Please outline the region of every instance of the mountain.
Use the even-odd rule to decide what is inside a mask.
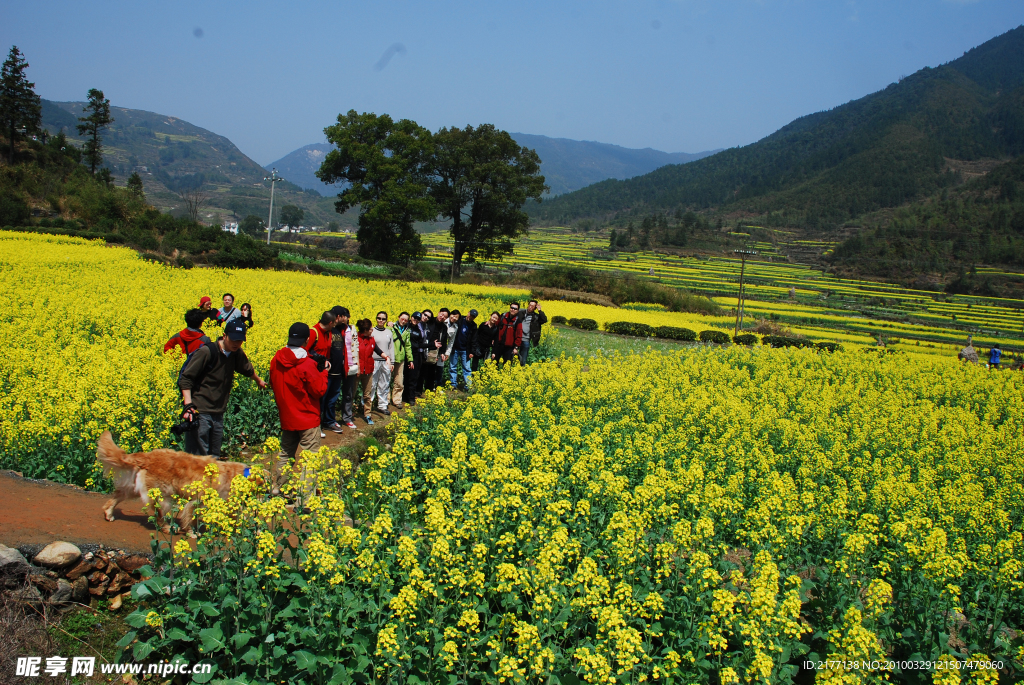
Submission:
[[[542,161],[541,171],[550,187],[550,195],[558,195],[576,190],[606,179],[625,179],[648,173],[666,165],[688,163],[708,156],[718,151],[708,151],[696,153],[667,153],[650,148],[634,149],[598,142],[567,139],[520,133],[510,133],[520,145],[536,150]]]
[[[667,153],[652,149],[632,149],[609,144],[511,132],[512,137],[521,145],[536,150],[542,160],[541,171],[551,189],[551,196],[566,193],[606,179],[623,179],[647,173],[664,165],[686,163],[713,154],[714,151],[695,153]],[[340,187],[323,184],[314,174],[333,145],[325,143],[307,145],[266,166],[267,170],[275,168],[287,179],[305,189],[312,189],[327,195],[335,195]]]
[[[626,181],[608,180],[530,207],[531,215],[540,222],[567,222],[580,217],[614,218],[679,208],[710,209],[752,217],[768,226],[834,227],[870,211],[900,205],[961,183],[971,165],[1008,159],[1024,151],[1024,27],[1018,27],[977,47],[943,66],[923,69],[878,92],[829,110],[802,117],[754,144],[727,150],[684,165],[671,165]]]
[[[269,208],[270,185],[263,182],[266,172],[262,167],[239,150],[229,139],[175,117],[111,105],[111,114],[114,121],[103,135],[104,166],[109,168],[117,183],[123,185],[134,170],[142,177],[148,200],[163,211],[181,212],[177,191],[188,185],[201,184],[208,190],[210,199],[201,217],[212,222],[217,216],[241,218],[251,213],[265,217]],[[276,188],[275,209],[289,202],[302,207],[310,222],[324,223],[337,218],[331,203],[317,193],[304,192],[300,186],[282,182]],[[75,127],[86,103],[42,100],[42,123],[52,135],[62,130],[73,143],[81,143]]]
[[[319,180],[315,175],[327,153],[332,150],[334,146],[328,143],[318,143],[305,146],[294,151],[265,167],[266,170],[276,169],[286,179],[304,189],[314,190],[323,195],[336,195],[342,184],[328,185]]]

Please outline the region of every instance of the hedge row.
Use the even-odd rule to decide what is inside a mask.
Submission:
[[[724,344],[730,342],[730,336],[725,332],[717,330],[705,330],[700,332],[698,337],[701,342],[704,342],[716,344]]]
[[[741,334],[733,337],[733,342],[738,345],[744,345],[751,346],[757,344],[759,340],[756,335],[747,333],[749,334]]]
[[[593,331],[598,329],[598,324],[596,320],[587,318],[572,318],[567,321],[569,326],[585,330]]]
[[[566,317],[560,315],[556,315],[551,318],[551,324],[567,325],[567,321]]]
[[[799,348],[806,347],[810,347],[814,344],[810,340],[777,335],[765,335],[762,339],[763,344],[774,348],[795,347]]]
[[[697,333],[687,328],[666,326],[653,327],[647,324],[622,321],[605,323],[605,330],[611,333],[636,337],[652,337],[672,340],[697,341]]]

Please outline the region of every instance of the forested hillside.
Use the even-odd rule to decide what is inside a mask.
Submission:
[[[897,206],[962,183],[964,162],[1007,159],[1024,151],[1024,27],[1019,27],[967,52],[960,58],[937,68],[926,68],[878,92],[830,110],[802,117],[757,143],[725,151],[688,164],[664,167],[644,176],[624,181],[609,180],[531,207],[532,216],[539,222],[566,223],[582,217],[613,218],[684,208],[742,212],[760,217],[764,224],[827,228],[879,209]]]
[[[863,229],[836,247],[828,261],[839,267],[850,267],[861,273],[901,280],[909,273],[932,273],[947,276],[947,291],[964,293],[994,294],[992,279],[976,273],[976,266],[983,264],[1024,269],[1024,156],[1013,161],[999,166],[985,176],[952,190],[945,190],[933,197],[893,210],[884,211],[865,217]]]

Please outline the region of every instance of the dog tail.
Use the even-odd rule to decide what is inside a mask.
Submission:
[[[135,466],[125,461],[126,452],[116,445],[109,431],[104,431],[100,437],[98,442],[96,455],[97,459],[103,466],[103,475],[109,477],[114,470],[131,469]]]

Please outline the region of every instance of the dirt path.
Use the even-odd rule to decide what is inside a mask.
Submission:
[[[0,543],[12,547],[23,545],[44,545],[57,540],[80,544],[99,544],[105,547],[137,552],[149,552],[151,535],[156,532],[142,509],[142,501],[137,499],[122,502],[115,512],[116,521],[105,521],[101,509],[109,496],[47,481],[28,480],[10,471],[0,471]],[[350,445],[387,424],[387,418],[374,414],[375,426],[367,426],[362,419],[356,419],[357,429],[345,428],[341,435],[328,431],[321,444],[336,448]]]

